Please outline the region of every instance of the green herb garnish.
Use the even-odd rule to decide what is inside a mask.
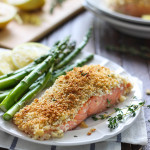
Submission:
[[[82,76],[85,76],[89,73],[81,73]]]
[[[144,102],[141,102],[138,104],[143,106],[145,104],[145,100]]]
[[[137,99],[137,97],[135,96],[133,96],[133,99]]]
[[[106,117],[103,115],[99,115],[101,120],[105,119]]]
[[[54,11],[54,10],[57,6],[61,6],[63,2],[67,1],[65,0],[53,0],[52,4],[51,5],[50,11],[51,15]]]
[[[93,115],[92,118],[94,121],[100,120],[95,116],[97,115]]]
[[[52,99],[52,101],[58,101],[56,99]]]
[[[75,135],[74,135],[74,137],[79,137]]]
[[[98,117],[95,115],[92,116],[92,118],[94,121],[101,120],[111,117],[109,115],[103,114],[104,115],[99,115],[99,117]]]
[[[108,108],[112,105],[110,104],[111,102],[108,98],[107,101],[108,105],[107,108]]]
[[[130,112],[131,116],[135,117],[134,116],[136,115],[135,110],[139,107],[136,105],[130,105],[132,106],[128,106],[128,111]]]
[[[121,109],[119,108],[114,108],[115,110],[115,112],[121,111]]]
[[[107,103],[110,104],[110,102],[107,98]]]

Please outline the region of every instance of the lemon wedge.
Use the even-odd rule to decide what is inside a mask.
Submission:
[[[40,8],[45,4],[45,0],[7,0],[7,4],[8,3],[17,7],[22,10],[27,11],[31,11],[36,10]]]
[[[10,51],[2,51],[4,52],[0,52],[0,75],[6,74],[11,72],[15,70],[16,69],[12,62],[12,52]]]
[[[27,43],[26,43],[19,45],[13,49],[12,54],[12,59],[13,63],[17,68],[21,68],[27,65],[32,62],[37,58],[38,58],[43,55],[47,53],[49,49],[50,48],[42,44],[33,42],[29,42]]]
[[[142,19],[147,20],[149,20],[150,22],[150,14],[148,15],[144,15],[143,14]]]
[[[17,12],[16,8],[10,5],[6,4],[2,2],[0,2],[0,29],[4,28],[15,16]]]

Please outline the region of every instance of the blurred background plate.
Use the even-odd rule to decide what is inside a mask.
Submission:
[[[87,9],[91,11],[95,14],[101,19],[102,19],[112,25],[115,29],[119,31],[127,34],[130,35],[137,37],[144,38],[150,38],[150,26],[148,25],[137,24],[125,21],[124,19],[124,21],[116,18],[110,17],[112,16],[107,15],[98,7],[96,7],[100,5],[93,5],[93,3],[88,3],[92,1],[90,0],[85,0],[84,5]],[[94,1],[96,2],[97,0],[93,0],[94,3]]]
[[[119,13],[114,11],[109,8],[108,8],[107,4],[107,0],[86,0],[86,1],[88,4],[93,6],[99,9],[99,11],[101,11],[107,15],[111,17],[113,17],[117,19],[124,20],[122,21],[127,21],[131,23],[141,24],[146,25],[150,25],[150,20],[145,20],[139,17],[135,17]]]

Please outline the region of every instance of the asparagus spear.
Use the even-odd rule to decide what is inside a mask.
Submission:
[[[33,68],[29,68],[31,69],[25,70],[14,75],[7,78],[5,78],[1,80],[0,81],[0,90],[5,90],[5,89],[13,87],[21,81],[19,80],[21,80],[33,70]]]
[[[41,78],[41,80],[39,77],[39,82],[35,83],[35,86],[32,85],[31,90],[26,94],[14,105],[3,115],[4,120],[8,121],[9,120],[14,116],[16,112],[17,112],[27,104],[25,103],[27,103],[38,93],[46,86],[47,86],[47,84],[52,74],[52,70],[50,70],[47,74],[45,78]],[[49,81],[49,85],[52,85],[57,78],[62,75],[63,75],[67,74],[65,73],[71,70],[75,67],[80,67],[84,65],[86,63],[92,59],[93,59],[93,55],[89,55],[89,56],[85,58],[79,62],[76,63],[70,66],[67,66],[63,69],[59,69],[61,70],[57,71],[57,74],[55,71],[55,75],[52,78],[50,83]]]
[[[37,83],[36,81],[36,86],[32,87],[29,92],[28,92],[15,104],[5,113],[4,112],[3,119],[7,121],[11,119],[16,113],[17,112],[22,108],[28,103],[42,90],[43,90],[43,89],[51,77],[52,73],[52,71],[53,67],[46,73],[48,74],[44,74],[42,77],[42,79],[41,77]]]
[[[1,103],[8,94],[9,94],[12,89],[4,91],[0,91],[0,101]]]
[[[8,89],[10,90],[0,91],[0,101],[1,103],[8,94],[9,94],[12,89]],[[43,75],[39,77],[36,82],[32,84],[29,88],[30,90],[34,88],[38,85],[38,82],[44,78],[44,75]]]
[[[40,76],[51,67],[52,63],[54,63],[54,62],[58,55],[61,50],[60,46],[59,46],[53,51],[53,55],[48,56],[44,61],[40,64],[27,76],[14,88],[2,102],[0,105],[0,109],[4,111],[4,112],[8,110],[11,106],[15,104],[18,100],[27,90],[32,84],[33,83],[36,81],[39,76]],[[68,42],[69,38],[68,36],[60,45],[62,46],[62,43],[64,43]]]
[[[71,61],[81,50],[85,47],[89,40],[91,36],[92,29],[91,27],[85,36],[83,40],[80,44],[78,48],[77,48],[73,51],[62,61],[57,65],[56,64],[55,70],[59,69],[63,67]]]
[[[59,70],[55,71],[51,79],[47,84],[46,87],[48,87],[52,86],[55,81],[59,76],[67,74],[65,73],[71,70],[73,70],[74,67],[81,67],[82,66],[89,61],[93,59],[94,55],[93,56],[92,54],[88,56],[79,62],[75,63],[71,65],[66,66],[66,67]]]

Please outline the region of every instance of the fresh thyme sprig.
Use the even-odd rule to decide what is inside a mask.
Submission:
[[[136,116],[136,112],[140,107],[144,106],[145,102],[142,102],[137,105],[131,104],[133,105],[127,106],[126,107],[122,109],[121,109],[116,108],[118,109],[115,108],[116,113],[117,111],[117,115],[113,117],[111,117],[108,119],[109,125],[108,123],[108,128],[113,129],[117,128],[120,122],[124,122],[122,121],[127,117],[134,117]],[[123,111],[124,109],[125,111],[125,112]]]
[[[52,14],[54,10],[57,6],[61,6],[64,1],[67,1],[65,0],[53,0],[52,5],[51,3],[50,13]]]
[[[92,118],[94,121],[106,119],[110,117],[110,115],[106,114],[102,114],[104,115],[98,115],[100,116],[93,115]]]
[[[136,111],[140,108],[145,105],[145,101],[143,102],[141,102],[137,104],[132,104],[121,109],[119,108],[114,108],[115,112],[111,113],[112,114],[107,114],[99,115],[99,117],[98,117],[95,115],[92,116],[92,119],[95,121],[99,120],[108,119],[108,128],[113,129],[117,128],[119,124],[120,123],[124,121],[125,119],[126,117],[126,119],[130,117],[135,117],[136,115]],[[113,117],[110,116],[114,114],[115,113],[117,113],[117,115]],[[150,105],[145,106],[148,108],[150,108]],[[135,99],[134,97],[133,99]]]

